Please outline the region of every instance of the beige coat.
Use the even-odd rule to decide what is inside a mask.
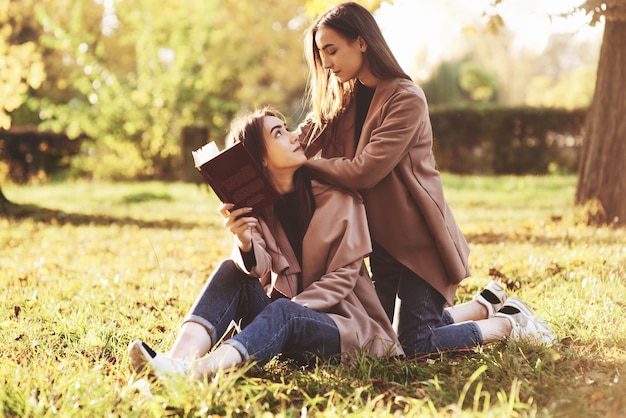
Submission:
[[[254,277],[260,277],[268,296],[275,290],[296,302],[316,311],[328,313],[339,329],[341,350],[347,359],[361,347],[365,347],[373,356],[404,355],[395,333],[380,303],[363,259],[371,252],[371,243],[363,203],[353,196],[326,185],[313,181],[313,192],[315,197],[316,209],[303,240],[302,266],[300,266],[284,231],[280,228],[277,238],[272,235],[267,224],[261,220],[257,229],[253,230],[253,247],[256,263],[250,272],[245,268],[240,252],[236,246],[233,252],[233,258],[244,272]],[[302,271],[303,292],[297,294],[297,276]]]
[[[458,283],[470,274],[468,266],[469,248],[444,197],[442,182],[432,152],[432,131],[425,94],[414,82],[404,79],[381,80],[376,89],[355,151],[354,137],[355,105],[350,106],[337,120],[333,138],[329,126],[316,138],[307,138],[307,124],[302,127],[302,142],[308,143],[307,154],[311,158],[321,150],[321,159],[311,160],[306,164],[321,171],[339,183],[360,191],[364,200],[372,237],[395,258],[425,280],[444,296],[449,304],[453,304]]]

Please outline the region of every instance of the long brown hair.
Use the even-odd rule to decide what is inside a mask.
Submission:
[[[269,179],[268,171],[263,165],[263,159],[267,154],[267,150],[264,135],[264,117],[276,117],[284,121],[285,119],[281,113],[269,106],[241,115],[232,121],[227,140],[227,144],[242,142],[244,146],[250,153],[255,161]],[[299,217],[299,223],[303,232],[306,230],[315,209],[314,198],[311,186],[311,179],[318,176],[313,174],[308,168],[301,166],[294,174],[294,181],[295,191],[300,208]],[[265,209],[260,215],[270,227],[272,233],[276,236],[278,222],[273,204]]]
[[[324,69],[319,50],[315,42],[316,33],[323,26],[334,30],[344,37],[349,41],[355,41],[359,36],[367,43],[366,58],[370,70],[374,76],[380,79],[400,78],[411,79],[402,69],[385,40],[379,27],[372,14],[364,7],[354,2],[343,2],[332,7],[318,17],[307,31],[305,39],[305,55],[310,69],[310,78],[307,87],[307,98],[309,102],[309,116],[315,124],[314,134],[320,130],[342,112],[353,96],[356,81],[352,80],[342,83],[336,78],[331,76],[329,71]]]

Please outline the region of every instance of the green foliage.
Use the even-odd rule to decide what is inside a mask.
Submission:
[[[460,39],[461,45],[456,53],[451,50],[446,53],[448,62],[435,69],[425,83],[425,90],[431,104],[454,104],[460,102],[479,102],[488,100],[507,106],[546,106],[570,109],[589,106],[594,89],[595,73],[598,63],[598,40],[589,40],[582,42],[568,33],[555,33],[546,39],[545,47],[516,46],[519,34],[515,34],[498,14],[496,6],[485,12],[480,22],[463,28],[464,37]],[[461,91],[456,90],[457,84],[461,85]],[[467,74],[460,72],[464,66]],[[424,67],[417,61],[418,68]],[[484,19],[492,19],[487,24]]]
[[[66,131],[72,137],[84,134],[92,139],[84,149],[84,155],[74,163],[77,170],[94,178],[174,177],[180,160],[180,132],[186,126],[203,126],[208,128],[210,139],[221,142],[233,115],[241,109],[257,107],[269,103],[280,105],[287,116],[295,112],[305,83],[305,71],[301,40],[304,21],[291,18],[299,15],[301,6],[298,0],[283,0],[277,4],[267,1],[252,4],[233,1],[180,2],[172,0],[161,2],[138,0],[111,3],[114,9],[103,7],[103,3],[86,0],[75,0],[68,15],[62,7],[62,0],[54,0],[37,6],[37,18],[44,31],[41,41],[46,48],[64,56],[64,77],[69,77],[73,94],[67,98],[44,97],[38,102],[43,128]]]
[[[467,98],[459,86],[459,81],[460,69],[462,62],[445,61],[441,63],[437,69],[433,73],[430,79],[421,85],[425,93],[430,105],[436,105],[446,103],[452,105],[467,102]]]
[[[588,107],[592,100],[595,83],[595,69],[589,68],[580,68],[563,74],[556,83],[551,77],[544,75],[540,75],[531,79],[528,88],[527,104],[531,106],[542,107],[563,107],[569,109]]]
[[[468,94],[472,101],[477,102],[489,102],[495,97],[498,87],[498,83],[495,75],[473,62],[464,62],[459,69],[459,79],[458,81],[460,88]]]
[[[218,261],[228,256],[233,241],[216,211],[218,200],[206,188],[188,184],[84,182],[22,186],[7,184],[4,189],[20,204],[10,217],[0,217],[0,281],[3,291],[0,305],[0,416],[266,416],[365,417],[389,415],[413,417],[521,417],[622,416],[626,411],[624,398],[626,369],[624,308],[626,263],[625,229],[588,228],[571,205],[576,181],[575,176],[473,177],[443,174],[446,196],[471,246],[470,267],[474,275],[460,284],[458,302],[468,301],[492,276],[504,282],[513,294],[527,301],[553,328],[561,343],[550,349],[511,343],[496,344],[465,353],[443,353],[428,359],[397,361],[359,357],[354,365],[330,365],[322,363],[310,369],[300,369],[289,363],[274,361],[262,368],[254,366],[204,382],[168,381],[150,385],[150,393],[133,390],[130,386],[137,378],[130,369],[125,347],[136,338],[143,338],[162,351],[173,344],[180,322]]]
[[[40,87],[46,78],[46,74],[41,54],[33,40],[28,38],[28,28],[23,21],[27,11],[32,9],[33,1],[18,2],[7,0],[0,0],[0,129],[7,129],[11,127],[12,118],[10,114],[26,102],[29,89],[36,89]]]
[[[499,87],[497,77],[492,73],[482,66],[468,58],[458,60],[442,62],[434,72],[431,78],[422,85],[430,105],[459,105],[475,103],[493,102],[497,97]]]
[[[5,125],[9,114],[16,124],[41,124],[40,128],[66,132],[72,137],[87,135],[81,155],[72,161],[74,174],[97,179],[178,178],[181,164],[181,130],[187,126],[207,128],[209,139],[221,142],[232,117],[236,112],[270,103],[276,105],[293,121],[300,120],[303,112],[301,100],[307,73],[302,55],[302,36],[310,18],[328,7],[332,2],[321,0],[267,0],[248,2],[212,0],[201,2],[167,0],[159,2],[139,0],[105,2],[89,0],[48,0],[44,2],[2,0],[1,6],[8,11],[1,31],[9,57],[11,71],[3,71]],[[587,104],[591,95],[593,79],[588,72],[570,73],[558,79],[545,77],[546,69],[556,63],[535,61],[529,65],[541,74],[530,73],[516,62],[514,79],[510,68],[496,67],[510,56],[510,34],[502,28],[499,35],[483,34],[472,38],[476,45],[470,57],[444,64],[424,87],[431,104],[480,102],[498,100],[524,100],[535,105],[557,105],[571,108]],[[371,10],[376,10],[384,1],[374,0],[362,3]],[[567,51],[568,56],[577,57],[588,48]],[[553,51],[564,51],[561,43]],[[499,40],[494,49],[493,39]]]
[[[322,13],[336,2],[332,0],[305,0],[305,7],[307,16],[314,18]],[[362,0],[358,2],[369,10],[373,12],[380,7],[382,3],[394,4],[394,0]]]

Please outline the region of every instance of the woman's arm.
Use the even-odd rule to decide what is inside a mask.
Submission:
[[[231,256],[233,260],[239,266],[242,271],[251,276],[259,278],[263,277],[271,271],[272,267],[272,261],[271,256],[267,250],[266,243],[264,236],[258,227],[252,229],[251,249],[252,255],[248,254],[246,257],[239,248],[235,245]],[[246,262],[246,258],[252,258],[255,262],[253,266]]]
[[[391,172],[394,168],[416,144],[420,138],[420,132],[423,128],[424,118],[428,118],[426,102],[413,91],[403,90],[392,97],[379,111],[384,113],[382,123],[372,131],[369,141],[360,154],[351,160],[343,157],[315,159],[307,161],[306,165],[323,173],[333,180],[347,187],[359,190],[371,188]]]
[[[258,225],[258,219],[252,216],[247,216],[253,209],[245,207],[230,211],[235,205],[231,203],[221,203],[218,208],[219,213],[224,219],[224,225],[235,237],[236,244],[241,251],[246,252],[251,251],[252,247],[252,235],[251,230]]]
[[[324,275],[320,279],[309,286],[302,292],[291,299],[301,305],[320,312],[326,312],[346,298],[353,290],[360,276],[359,271],[366,266],[363,263],[363,259],[359,259],[346,266],[342,267]]]
[[[234,236],[235,243],[231,257],[242,270],[248,274],[255,277],[262,277],[271,270],[271,257],[266,250],[266,245],[259,221],[256,217],[246,216],[250,211],[250,208],[242,208],[231,211],[233,205],[229,203],[222,203],[218,209],[224,220],[224,225]]]

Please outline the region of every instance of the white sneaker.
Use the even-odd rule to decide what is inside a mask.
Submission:
[[[187,375],[189,371],[189,362],[181,359],[167,357],[162,353],[157,352],[151,349],[147,344],[140,340],[136,340],[128,346],[128,351],[132,367],[138,375],[145,371],[150,375],[155,375],[159,378],[169,374]]]
[[[534,344],[550,346],[554,345],[557,341],[553,332],[549,326],[542,320],[533,316],[530,308],[520,299],[513,297],[509,297],[504,303],[501,309],[494,314],[494,317],[501,317],[506,318],[511,322],[512,330],[509,338],[518,341],[522,341]]]
[[[487,285],[479,294],[475,295],[473,299],[485,306],[488,311],[488,318],[492,317],[502,306],[505,301],[507,300],[508,296],[503,286],[499,283],[492,280]]]
[[[130,384],[131,388],[141,393],[145,398],[150,399],[154,399],[154,395],[152,393],[150,389],[150,383],[145,379],[139,379]]]

